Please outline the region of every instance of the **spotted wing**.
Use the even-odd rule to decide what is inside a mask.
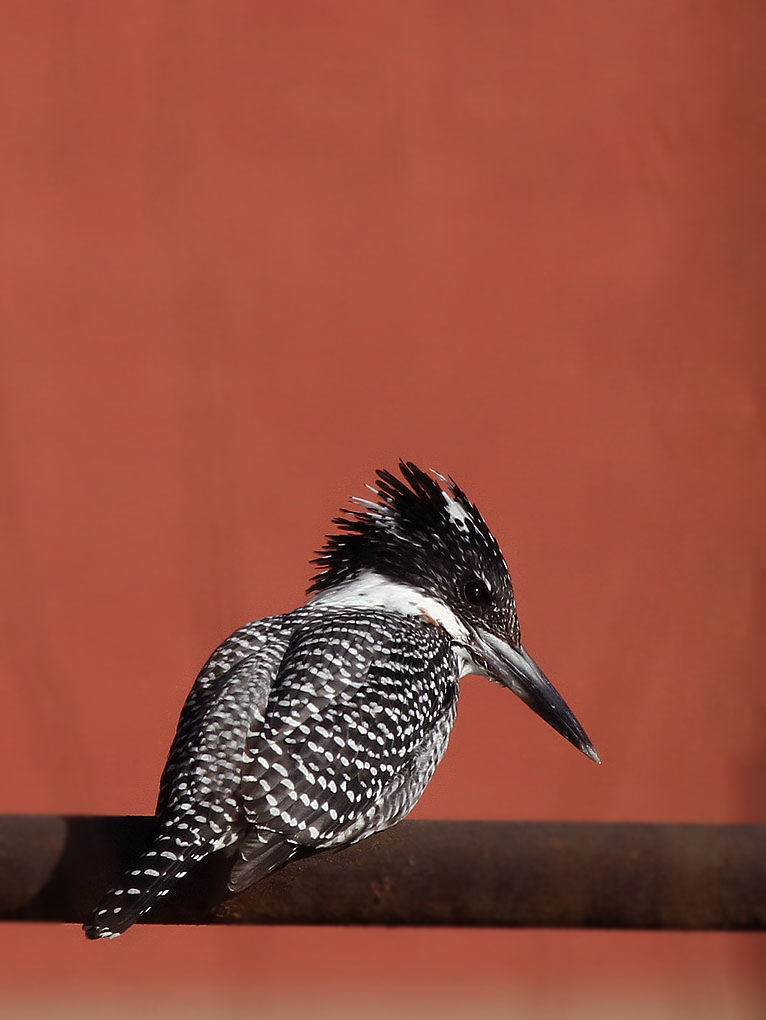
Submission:
[[[173,802],[191,800],[209,802],[214,791],[228,801],[232,823],[235,815],[233,795],[239,787],[241,766],[246,737],[262,722],[270,688],[295,625],[289,615],[252,622],[237,630],[214,651],[200,672],[182,710],[161,780],[156,813],[160,821],[168,812]]]
[[[350,842],[397,820],[396,812],[413,804],[401,796],[402,784],[412,783],[418,798],[435,765],[423,757],[433,734],[441,735],[445,713],[453,719],[458,671],[449,638],[443,630],[428,623],[374,611],[364,612],[325,612],[320,620],[295,630],[270,693],[263,726],[248,739],[246,773],[242,789],[243,812],[253,828],[243,856],[255,862],[259,853],[258,838],[271,845],[279,838],[301,848],[321,848]],[[381,808],[393,790],[399,793],[392,799],[391,818]],[[420,765],[429,770],[424,783],[419,773]]]

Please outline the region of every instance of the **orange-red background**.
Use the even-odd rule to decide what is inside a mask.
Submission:
[[[484,510],[514,570],[526,643],[577,710],[605,760],[598,770],[499,688],[466,680],[452,749],[418,810],[419,817],[764,820],[764,389],[766,141],[764,4],[559,2],[268,3],[135,0],[130,3],[7,1],[1,16],[0,508],[2,513],[0,811],[148,813],[178,710],[196,669],[216,642],[243,620],[292,607],[303,595],[309,559],[336,508],[400,455],[454,474]],[[755,1011],[765,946],[761,936],[525,932],[137,929],[116,943],[88,945],[74,928],[5,926],[0,933],[2,1001],[77,1001],[101,1014],[111,1000],[129,1012],[172,1002],[225,1016],[245,1002],[366,1013],[375,1002],[453,1005],[578,1016],[619,1000],[621,1011],[741,1017]]]

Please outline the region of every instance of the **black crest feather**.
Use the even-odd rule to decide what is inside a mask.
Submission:
[[[376,471],[376,485],[368,487],[377,499],[353,499],[364,510],[346,509],[334,521],[339,533],[327,536],[324,547],[312,562],[319,568],[309,589],[310,593],[319,592],[354,576],[362,570],[385,568],[386,576],[405,579],[412,576],[414,566],[423,558],[442,557],[447,560],[454,559],[457,529],[461,529],[461,544],[503,562],[498,545],[479,512],[451,477],[427,473],[411,462],[400,461],[401,478],[386,470]]]

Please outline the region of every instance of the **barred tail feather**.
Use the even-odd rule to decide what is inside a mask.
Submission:
[[[113,938],[123,933],[144,914],[153,907],[158,899],[165,895],[176,882],[185,876],[190,867],[207,854],[208,848],[199,844],[193,847],[179,845],[178,838],[168,834],[161,834],[123,877],[118,886],[111,890],[91,913],[83,926],[86,936],[91,939]]]

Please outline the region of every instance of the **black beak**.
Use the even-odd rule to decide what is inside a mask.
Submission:
[[[594,761],[600,764],[600,758],[584,730],[567,704],[531,657],[521,646],[515,647],[481,628],[476,635],[476,644],[472,651],[478,652],[478,661],[486,664],[486,675],[514,692],[537,714],[576,747]]]

